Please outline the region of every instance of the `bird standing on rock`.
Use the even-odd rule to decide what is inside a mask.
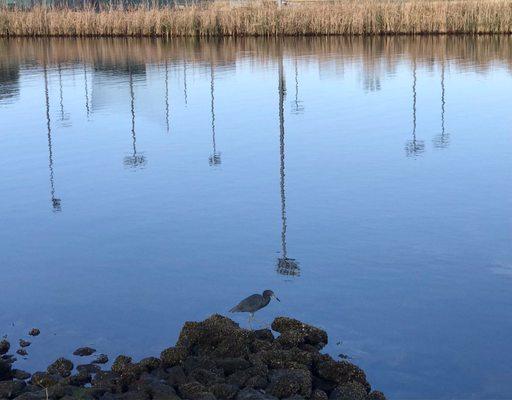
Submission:
[[[254,294],[248,297],[243,300],[236,306],[229,310],[229,312],[247,312],[250,314],[249,319],[249,325],[252,330],[252,321],[256,321],[254,317],[255,312],[267,306],[272,298],[280,302],[279,298],[277,298],[272,290],[265,290],[262,295],[258,294]]]

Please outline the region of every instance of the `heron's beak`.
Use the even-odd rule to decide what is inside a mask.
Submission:
[[[279,298],[278,297],[274,295],[274,297],[273,295],[274,299],[280,302],[281,302]]]

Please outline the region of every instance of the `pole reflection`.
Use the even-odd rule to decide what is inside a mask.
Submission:
[[[413,95],[412,118],[413,122],[412,135],[412,140],[407,141],[405,148],[407,156],[417,156],[423,153],[425,148],[424,141],[417,139],[416,134],[416,113],[417,91],[416,92],[417,84],[417,69],[416,60],[414,57],[413,62],[413,82],[412,89]]]
[[[124,165],[128,167],[135,168],[140,168],[144,167],[146,163],[146,159],[144,155],[137,153],[136,141],[135,118],[135,100],[133,80],[133,73],[132,68],[133,67],[129,66],[129,86],[130,100],[131,122],[132,149],[132,155],[128,156],[124,158]]]
[[[210,86],[211,108],[211,120],[212,140],[212,144],[213,152],[209,158],[209,162],[210,166],[217,166],[221,164],[221,153],[217,152],[216,143],[215,120],[215,105],[214,100],[215,102],[214,89],[214,71],[213,62],[210,65]]]
[[[286,197],[285,184],[285,137],[284,102],[286,94],[286,83],[284,73],[284,69],[282,53],[280,55],[278,67],[278,85],[279,107],[278,113],[279,115],[280,161],[280,186],[281,208],[281,257],[278,257],[276,270],[280,274],[288,276],[296,276],[300,275],[300,268],[298,263],[294,258],[288,258],[286,237],[287,231]]]
[[[440,77],[441,83],[441,133],[434,138],[433,143],[435,148],[442,149],[447,148],[449,144],[449,135],[445,133],[445,103],[446,105],[445,98],[445,70],[444,59],[441,64],[441,79]]]

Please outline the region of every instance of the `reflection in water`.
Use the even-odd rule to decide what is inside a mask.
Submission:
[[[295,98],[293,106],[293,113],[296,114],[300,114],[304,112],[304,109],[303,102],[299,100],[299,88],[298,69],[298,65],[296,57],[295,59]]]
[[[0,58],[0,101],[17,98],[19,95],[19,85],[20,65],[16,63],[12,64],[10,60],[6,60],[4,64]]]
[[[59,62],[57,66],[58,71],[59,85],[59,95],[60,115],[60,121],[63,122],[69,120],[69,115],[65,113],[64,108],[63,92],[62,75],[62,70],[61,65]]]
[[[133,151],[132,155],[124,158],[124,165],[128,167],[137,168],[145,166],[146,162],[145,156],[141,154],[137,154],[136,142],[135,121],[135,100],[133,82],[133,74],[131,66],[129,66],[129,87],[130,97],[131,119],[131,125],[132,145]]]
[[[444,60],[441,64],[441,134],[436,136],[433,141],[435,147],[441,149],[448,147],[449,143],[449,135],[445,133],[445,71]]]
[[[89,119],[90,114],[89,99],[88,87],[87,72],[86,64],[85,63],[83,64],[84,76],[85,96],[85,103],[87,118]]]
[[[405,148],[407,156],[417,156],[424,152],[425,146],[423,140],[417,140],[416,135],[416,105],[417,95],[416,91],[417,79],[417,68],[416,61],[417,60],[413,59],[413,84],[412,88],[413,94],[413,102],[412,113],[413,119],[412,140],[408,141]]]
[[[169,132],[169,97],[168,76],[168,62],[166,59],[165,64],[165,99],[166,119],[166,128],[168,134]]]
[[[49,154],[49,160],[50,182],[51,195],[52,209],[55,212],[61,212],[61,199],[55,197],[55,184],[54,180],[53,157],[51,130],[50,108],[49,101],[48,76],[47,71],[46,62],[43,66],[44,85],[45,91],[45,102],[47,129],[48,146]]]
[[[285,181],[285,138],[284,115],[284,102],[286,94],[286,85],[284,73],[283,59],[282,57],[279,59],[278,70],[279,113],[280,148],[280,185],[281,207],[281,218],[282,222],[281,239],[281,257],[278,258],[277,265],[277,271],[279,274],[291,276],[296,276],[300,275],[300,268],[298,262],[294,259],[287,257],[287,250],[286,236],[287,228],[286,204]]]
[[[215,119],[214,90],[214,71],[213,62],[210,65],[210,76],[211,80],[210,84],[211,106],[211,119],[212,141],[213,152],[209,158],[209,162],[210,166],[216,166],[221,164],[221,154],[217,152],[216,147]]]
[[[187,63],[184,57],[183,64],[183,69],[184,87],[184,100],[186,106],[188,101],[187,90]]]

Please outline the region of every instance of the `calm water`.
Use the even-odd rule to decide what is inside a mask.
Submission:
[[[35,325],[43,331],[18,367],[35,370],[83,345],[90,345],[111,355],[125,353],[138,358],[156,353],[174,342],[184,321],[225,312],[243,296],[271,287],[281,299],[260,313],[265,321],[284,314],[324,327],[330,335],[329,353],[345,353],[366,370],[373,385],[396,399],[473,398],[510,398],[512,387],[512,173],[512,37],[440,38],[317,39],[196,41],[104,40],[0,40],[0,310],[0,332],[15,341]]]

